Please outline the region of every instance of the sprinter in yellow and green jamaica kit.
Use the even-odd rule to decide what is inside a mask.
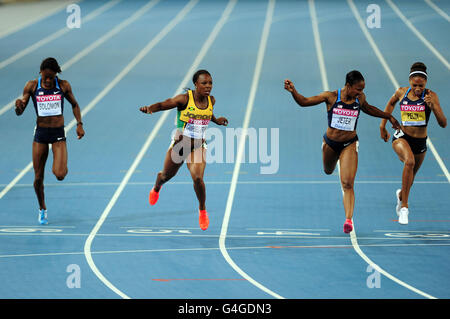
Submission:
[[[209,72],[205,70],[198,70],[193,77],[193,82],[195,86],[195,90],[189,90],[185,93],[181,94],[167,100],[150,105],[141,107],[140,111],[147,114],[177,108],[177,130],[175,135],[166,154],[163,169],[157,175],[156,182],[149,195],[149,201],[151,205],[155,205],[158,200],[161,186],[175,176],[185,160],[193,180],[195,193],[199,202],[199,222],[201,230],[206,230],[209,225],[209,218],[207,213],[205,204],[206,198],[206,190],[203,178],[206,165],[206,148],[205,133],[210,121],[218,125],[228,125],[228,121],[225,117],[216,118],[213,113],[213,109],[215,102],[215,98],[210,95],[212,88],[212,78]]]

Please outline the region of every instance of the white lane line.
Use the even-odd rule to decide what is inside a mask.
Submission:
[[[350,234],[351,241],[353,246],[355,250],[361,257],[364,260],[376,270],[388,278],[400,285],[418,294],[430,299],[434,299],[436,298],[420,290],[413,287],[393,276],[389,273],[384,270],[365,255],[360,248],[358,244],[355,227]],[[374,50],[379,58],[380,62],[385,66],[383,63],[384,59],[377,47],[377,46],[367,29],[357,9],[352,0],[347,0],[350,7],[360,27],[371,45]],[[394,85],[395,89],[400,87],[398,83],[393,75],[391,80],[397,85]],[[386,62],[387,71],[389,70],[388,74],[393,74]]]
[[[449,184],[450,182],[450,174],[445,164],[437,151],[430,138],[427,138],[427,142],[426,140],[427,145],[430,149],[435,158],[448,181]]]
[[[36,42],[35,43],[20,51],[8,58],[0,62],[0,69],[2,69],[8,65],[14,62],[28,54],[36,50],[41,47],[73,30],[65,27],[57,31]],[[89,14],[85,17],[83,17],[83,23],[89,22],[101,14],[115,5],[122,0],[112,0]]]
[[[308,0],[310,13],[315,44],[317,57],[318,60],[320,73],[324,91],[329,91],[329,87],[323,52],[321,44],[319,28],[318,27],[318,23],[314,0]]]
[[[241,138],[232,177],[232,181],[228,197],[219,240],[219,245],[221,253],[232,268],[248,281],[260,289],[274,297],[280,299],[284,298],[269,289],[253,279],[246,273],[233,261],[229,255],[225,244],[230,216],[239,173],[241,160],[243,157],[245,149],[245,138]],[[254,74],[243,125],[242,136],[246,135],[248,128],[258,86],[259,81],[269,34],[275,6],[275,0],[269,0],[266,16],[258,52]]]
[[[68,69],[74,64],[90,53],[95,49],[115,35],[125,28],[127,26],[138,19],[146,12],[159,2],[159,0],[155,1],[151,1],[139,9],[131,16],[122,22],[98,39],[79,52],[61,66],[61,68],[63,71]],[[6,112],[10,109],[14,107],[16,99],[20,99],[23,95],[20,95],[14,99],[0,109],[0,116]],[[103,7],[98,9],[100,11],[91,13],[96,16],[121,0],[116,0],[115,2],[111,2]],[[91,19],[95,18],[91,15]]]
[[[407,19],[402,13],[400,9],[390,0],[386,0],[386,1],[389,5],[400,18],[413,33],[419,38],[432,53],[446,66],[449,71],[450,69],[450,64],[440,53],[415,27],[412,22]]]
[[[92,242],[117,200],[151,144],[170,112],[164,112],[159,119],[147,139],[113,196],[87,239],[84,246],[85,255],[89,265],[99,279],[109,288],[124,299],[130,298],[106,279],[96,266],[92,258],[91,251]],[[175,93],[176,94],[180,93],[189,81],[192,75],[198,67],[225,23],[234,7],[236,0],[231,0],[225,9],[220,19],[215,26],[199,52],[191,67]],[[158,39],[161,39],[181,21],[193,7],[197,4],[198,0],[191,0],[183,9],[160,34]],[[157,42],[152,41],[151,45],[144,49],[142,53],[137,55],[139,58],[134,60],[135,64],[139,62]]]
[[[276,228],[245,228],[248,230],[267,230],[284,231],[330,231],[330,229],[295,229]]]
[[[220,247],[207,248],[203,247],[201,248],[192,248],[170,249],[159,249],[137,250],[123,250],[101,251],[96,251],[90,252],[94,255],[107,254],[143,253],[166,252],[180,252],[203,251],[213,251],[220,250]],[[228,250],[241,250],[264,249],[284,249],[307,248],[352,248],[352,245],[296,245],[294,244],[289,246],[285,245],[279,247],[267,246],[241,247],[227,247]],[[28,254],[0,255],[0,258],[34,257],[62,256],[73,255],[83,255],[85,252],[63,252],[59,253],[40,253]],[[450,244],[422,244],[370,244],[360,245],[363,247],[441,247],[450,246]]]
[[[118,32],[127,25],[142,16],[142,14],[152,8],[160,0],[153,0],[139,9],[139,11],[106,34],[70,60],[67,62],[71,65],[74,63],[75,59],[79,59],[87,54],[101,43],[102,43]],[[131,62],[86,106],[81,111],[82,118],[101,101],[117,83],[121,81],[122,79],[137,63],[133,62],[139,57],[135,57],[135,59]],[[4,197],[6,193],[8,193],[26,173],[32,169],[33,165],[32,160],[0,193],[0,199]],[[66,135],[76,124],[76,119],[72,119],[65,128]],[[148,46],[150,51],[159,40],[156,36],[153,41]],[[146,49],[144,48],[141,53]],[[49,148],[51,150],[51,144]]]
[[[67,7],[67,6],[71,3],[67,1],[62,4],[58,5],[56,5],[51,9],[46,10],[41,14],[38,15],[33,18],[25,20],[17,19],[14,27],[11,27],[0,31],[0,39],[1,39],[11,34],[19,31],[37,22],[46,18]],[[71,2],[74,3],[78,3],[82,1],[78,0],[75,0]]]
[[[183,238],[220,238],[220,234],[213,235],[179,234],[163,233],[113,233],[96,234],[96,237],[109,238],[107,237],[135,238],[139,237],[144,238],[149,237],[168,237],[173,239],[178,237]],[[292,239],[312,239],[319,240],[328,239],[348,241],[348,236],[322,236],[300,235],[227,235],[227,238],[240,239],[277,239],[281,240]],[[0,232],[0,236],[6,237],[11,236],[19,237],[34,236],[42,237],[44,236],[63,237],[87,237],[91,234],[83,233],[64,233],[55,229],[48,229],[52,232],[36,232],[38,231],[30,232]],[[362,240],[387,241],[420,241],[439,242],[450,241],[450,237],[389,237],[357,237]],[[391,232],[394,234],[403,234],[400,232]]]
[[[450,17],[446,13],[430,0],[424,0],[425,2],[447,21],[450,22]]]
[[[374,230],[374,232],[378,232],[393,233],[415,233],[413,232],[420,233],[450,233],[450,231],[445,230],[439,231],[441,230],[422,230],[418,231],[410,230],[404,231],[406,230]]]
[[[259,185],[296,184],[337,184],[341,182],[337,181],[237,181],[237,184],[248,185]],[[71,187],[83,187],[90,186],[94,187],[105,186],[116,186],[120,185],[120,182],[76,182],[72,183],[68,182],[64,183],[49,183],[44,186],[49,187],[62,187],[66,186]],[[355,181],[355,184],[401,184],[401,181]],[[450,185],[447,181],[415,181],[414,184],[443,184]],[[147,182],[129,182],[127,186],[144,186],[153,185],[154,181]],[[208,184],[215,185],[226,185],[231,184],[231,181],[208,181]],[[175,181],[170,183],[173,185],[191,185],[193,181]],[[22,187],[33,187],[33,184],[16,184],[13,186],[17,188]],[[0,187],[6,187],[8,184],[0,184]]]
[[[11,228],[25,228],[42,229],[46,229],[43,227],[35,225],[31,226],[22,225],[24,226],[18,225],[0,225],[0,227]],[[59,228],[77,228],[74,226],[61,226],[53,225],[50,227],[55,228],[55,227]]]

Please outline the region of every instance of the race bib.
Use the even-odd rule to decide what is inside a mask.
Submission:
[[[405,126],[417,126],[426,125],[425,105],[402,105],[400,106],[401,110],[401,115],[402,125]]]
[[[395,131],[393,135],[396,139],[400,138],[400,137],[404,136],[404,135],[403,131],[398,129],[398,130]]]
[[[193,119],[189,119],[189,121],[186,125],[183,132],[183,135],[196,139],[203,139],[205,135],[206,130],[210,121],[211,120],[198,119],[200,120]]]
[[[62,115],[62,96],[58,94],[54,95],[44,95],[36,96],[36,97],[38,116],[44,117],[47,116],[53,116]]]
[[[352,110],[346,109],[334,108],[333,111],[331,123],[331,127],[337,129],[347,131],[354,131],[359,112],[359,110]]]

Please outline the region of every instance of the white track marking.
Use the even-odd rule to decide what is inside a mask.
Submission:
[[[283,299],[283,297],[270,290],[252,278],[240,268],[236,264],[231,258],[228,253],[225,244],[230,216],[239,173],[241,160],[244,154],[246,138],[241,138],[240,142],[233,173],[232,180],[228,197],[219,240],[220,250],[225,259],[236,272],[258,288],[276,298]],[[243,125],[243,130],[242,135],[245,136],[248,128],[256,94],[264,58],[265,51],[270,30],[271,23],[273,16],[275,4],[275,0],[269,0],[267,11],[256,62],[255,70],[254,74]]]
[[[297,235],[228,235],[227,238],[242,239],[269,239],[273,240],[278,239],[283,241],[287,239],[294,240],[299,239],[303,240],[308,239],[314,239],[319,240],[328,239],[348,241],[348,236],[319,236]],[[106,237],[134,238],[138,237],[147,238],[155,237],[184,238],[220,238],[220,234],[210,235],[205,235],[201,234],[197,235],[193,234],[172,234],[168,233],[164,234],[156,234],[148,233],[144,234],[130,233],[104,233],[102,234],[96,234],[96,237],[101,237],[108,238]],[[43,237],[47,236],[58,237],[87,237],[91,234],[83,233],[46,232],[20,232],[16,233],[12,232],[0,232],[0,236],[9,237],[7,236],[21,237],[34,236]],[[407,241],[412,242],[416,241],[427,242],[441,242],[450,241],[450,237],[389,237],[357,237],[363,240],[386,241]],[[391,232],[394,233],[402,233],[400,232]]]
[[[318,27],[318,23],[314,0],[308,0],[313,32],[318,62],[324,91],[329,91],[329,87],[327,78],[327,74],[325,64],[323,52],[321,44],[319,28]]]
[[[68,5],[72,2],[66,1],[61,4],[57,5],[55,0],[55,5],[52,9],[48,9],[42,14],[37,15],[33,18],[27,19],[21,21],[21,19],[16,19],[16,22],[14,27],[5,29],[1,31],[0,32],[0,39],[1,39],[9,35],[27,27],[54,14],[59,11],[62,10],[68,6]],[[71,3],[78,3],[82,1],[80,1],[75,0]]]
[[[399,280],[395,277],[388,273],[382,269],[365,255],[360,248],[358,244],[356,235],[355,226],[350,234],[350,236],[353,248],[357,252],[359,256],[380,273],[402,286],[424,296],[428,297],[432,297],[413,287]],[[364,25],[365,24],[361,25],[362,21],[352,1],[353,0],[347,0],[355,16],[359,17],[358,21],[365,34],[370,36]],[[324,90],[329,87],[328,83],[322,83]],[[382,57],[382,56],[378,49],[373,51],[375,51],[378,57]],[[340,176],[340,164],[338,160],[338,171]],[[312,6],[314,5],[314,1],[310,0],[310,5]],[[392,74],[392,71],[387,73],[392,75],[392,79],[396,80],[395,79]],[[386,64],[384,59],[380,59],[381,62]],[[314,21],[318,21],[316,17],[311,19]],[[341,185],[342,194],[344,193]],[[372,41],[374,46],[376,47],[375,43]],[[317,49],[321,48],[319,47],[316,46],[316,50]],[[320,56],[324,56],[321,53]],[[314,13],[316,11],[311,11]],[[379,54],[378,56],[377,51]],[[324,63],[321,64],[325,65]]]
[[[134,172],[168,116],[169,112],[164,112],[161,116],[151,132],[137,156],[105,209],[86,241],[84,250],[87,261],[91,268],[99,279],[109,288],[124,299],[130,298],[106,279],[96,266],[92,258],[91,251],[91,244],[123,190]],[[219,20],[211,32],[209,36],[203,45],[185,77],[174,94],[179,94],[187,84],[190,78],[200,64],[203,59],[228,18],[236,3],[236,0],[231,0],[228,4]],[[160,34],[158,39],[161,39],[186,16],[187,13],[197,4],[198,0],[191,0],[177,16]],[[135,66],[140,61],[157,42],[152,41],[151,45],[138,55],[137,59],[133,60]]]
[[[445,65],[448,70],[450,70],[450,64],[439,52],[415,27],[402,13],[400,9],[390,0],[386,0],[386,1],[389,5],[400,18],[413,33],[419,38],[432,53]]]
[[[447,21],[450,22],[450,17],[446,13],[430,0],[424,0],[425,2]]]
[[[220,250],[220,247],[203,248],[193,248],[171,249],[162,249],[140,250],[128,250],[106,251],[95,251],[91,252],[93,255],[108,254],[142,253],[167,252],[180,252],[203,251],[213,251]],[[352,248],[352,245],[298,245],[292,244],[291,246],[285,245],[279,247],[281,248],[275,248],[268,246],[240,247],[228,247],[227,250],[241,250],[264,249],[285,249],[308,248]],[[28,254],[0,255],[0,258],[36,257],[58,256],[77,255],[83,255],[85,252],[63,252],[59,253],[40,253]],[[450,244],[365,244],[360,247],[441,247],[450,246]]]
[[[131,62],[85,107],[81,111],[82,118],[101,101],[117,83],[121,81],[124,76],[136,65],[138,60],[142,59],[142,54],[147,53],[161,40],[161,34],[153,39],[140,53],[141,56],[138,56]],[[136,19],[142,16],[143,12],[147,11],[155,5],[160,0],[153,0],[141,8],[139,13],[137,12],[101,38],[90,46],[71,59],[68,63],[73,63],[74,59],[78,59],[85,55],[100,44],[100,43],[105,41],[124,27]],[[16,185],[21,178],[33,168],[32,160],[4,189],[0,193],[0,199],[4,197],[7,192]],[[66,127],[65,125],[65,131],[66,135],[76,124],[76,119],[72,119]],[[51,144],[48,149],[51,150]]]

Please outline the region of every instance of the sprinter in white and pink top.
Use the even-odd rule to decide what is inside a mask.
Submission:
[[[317,105],[325,102],[327,107],[328,119],[328,127],[326,132],[323,137],[322,151],[324,172],[327,174],[332,174],[338,161],[340,162],[340,176],[343,193],[343,199],[346,218],[344,225],[344,233],[350,233],[353,229],[352,220],[355,200],[354,189],[354,182],[356,174],[358,161],[358,137],[356,131],[357,122],[360,114],[360,110],[372,116],[389,119],[395,129],[401,127],[396,119],[390,115],[367,103],[365,95],[363,91],[365,87],[365,82],[362,74],[355,70],[350,72],[346,76],[346,83],[343,89],[332,91],[326,91],[316,96],[306,98],[296,91],[294,85],[290,80],[286,79],[284,83],[284,88],[291,93],[295,101],[302,107]]]
[[[77,127],[76,132],[79,139],[83,137],[85,133],[82,125],[80,108],[73,94],[69,82],[58,78],[57,75],[61,70],[55,58],[48,58],[42,61],[40,68],[40,77],[34,80],[28,81],[23,90],[23,97],[15,101],[15,112],[19,116],[23,113],[31,96],[37,116],[32,152],[33,164],[35,174],[34,187],[39,203],[39,215],[38,220],[41,225],[48,224],[47,215],[47,209],[44,194],[44,176],[45,166],[49,151],[49,144],[52,144],[53,158],[53,167],[52,171],[58,180],[63,180],[68,172],[67,163],[67,150],[63,116],[64,106],[64,98],[71,103],[74,116],[77,121]]]

